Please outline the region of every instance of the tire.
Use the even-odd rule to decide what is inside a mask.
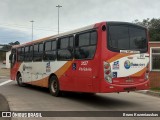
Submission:
[[[57,77],[53,76],[52,76],[49,81],[49,88],[50,94],[56,97],[61,96],[61,93],[58,80]]]
[[[17,75],[17,84],[22,87],[26,86],[25,85],[22,81],[22,77],[20,73],[18,74]]]

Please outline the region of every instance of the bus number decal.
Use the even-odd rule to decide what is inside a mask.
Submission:
[[[81,64],[82,65],[84,66],[88,65],[88,61],[82,61]]]

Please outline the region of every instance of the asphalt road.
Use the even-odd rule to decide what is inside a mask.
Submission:
[[[65,94],[61,97],[54,97],[50,95],[47,89],[36,87],[30,86],[24,87],[20,87],[13,81],[0,87],[0,94],[4,95],[8,101],[10,108],[11,111],[159,111],[160,109],[160,98],[139,93],[134,92],[128,93],[119,93],[121,94],[114,93],[98,94],[91,96],[89,96],[81,94],[71,93]],[[101,118],[93,117],[80,117],[79,119],[86,120],[90,119],[95,120],[100,119],[107,120],[105,119],[116,120],[118,119],[123,120],[136,120],[138,119],[134,117],[118,117],[120,118],[115,117],[109,118],[111,117],[99,117]],[[54,119],[59,120],[63,118],[59,117],[55,117],[57,118],[37,118],[37,120],[41,120],[42,119],[47,120]],[[68,120],[76,119],[78,118],[74,117],[66,117],[62,119]],[[24,120],[26,119],[18,118],[14,118],[11,120],[22,120],[20,119]],[[156,120],[160,119],[155,117],[153,118],[147,118],[148,119]],[[4,79],[0,79],[0,83],[4,82],[6,80]],[[146,118],[138,118],[139,119],[146,120]]]

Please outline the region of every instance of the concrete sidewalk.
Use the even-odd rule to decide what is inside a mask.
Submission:
[[[0,111],[10,111],[9,107],[8,102],[5,97],[1,94],[0,95]]]
[[[0,111],[5,112],[4,111],[6,112],[7,110],[9,113],[10,110],[8,102],[5,97],[1,94],[0,95]],[[0,120],[10,120],[12,119],[7,117],[5,118],[0,118]],[[1,113],[2,112],[0,112],[0,113]]]

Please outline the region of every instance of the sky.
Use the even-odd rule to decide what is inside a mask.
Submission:
[[[31,21],[33,20],[33,39],[38,39],[49,36],[57,34],[58,28],[58,11],[57,4],[62,6],[59,10],[60,33],[72,30],[89,25],[99,22],[106,21],[117,21],[132,22],[137,19],[141,21],[147,18],[153,19],[151,18],[160,18],[160,0],[0,0],[0,44],[6,44],[12,42],[18,41],[21,43],[28,42],[32,40],[32,25]]]

